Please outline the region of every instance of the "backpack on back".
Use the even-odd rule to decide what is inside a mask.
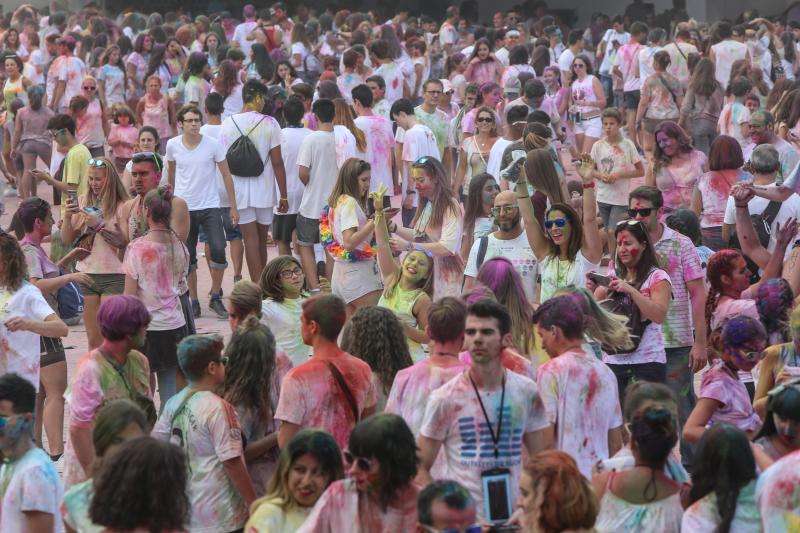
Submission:
[[[226,154],[226,158],[231,174],[240,177],[260,177],[264,170],[265,165],[257,148],[249,137],[249,136],[261,123],[266,117],[265,116],[245,134],[241,130],[234,120],[233,116],[230,117],[240,134],[240,135],[229,147]]]

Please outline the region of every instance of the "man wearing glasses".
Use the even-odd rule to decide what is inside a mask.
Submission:
[[[498,227],[498,230],[475,241],[470,251],[465,272],[464,292],[470,292],[474,286],[476,277],[481,266],[486,260],[499,256],[504,257],[510,260],[522,279],[527,298],[530,303],[534,303],[537,286],[538,261],[531,248],[521,222],[521,217],[515,193],[511,191],[503,191],[496,196],[491,214]]]

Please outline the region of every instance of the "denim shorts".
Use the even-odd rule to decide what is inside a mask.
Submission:
[[[619,222],[628,218],[627,212],[628,208],[627,206],[614,205],[600,202],[598,202],[598,211],[602,220],[604,229],[609,230],[613,230]]]
[[[625,91],[623,94],[626,110],[635,112],[638,108],[641,96],[640,90],[633,91]]]
[[[320,242],[319,229],[319,220],[315,219],[310,219],[298,214],[296,221],[296,232],[298,244],[305,246],[312,246],[315,244]]]
[[[199,210],[189,211],[190,219],[189,233],[186,244],[189,251],[190,261],[189,272],[195,271],[197,264],[196,251],[199,231],[202,229],[206,235],[210,253],[209,262],[210,268],[217,270],[224,270],[227,266],[225,237],[223,227],[223,221],[220,208],[209,208]]]
[[[243,240],[239,225],[234,226],[232,223],[229,212],[229,208],[220,208],[222,216],[223,226],[226,241],[230,242],[237,240]],[[207,239],[203,229],[201,226],[198,236],[199,242],[206,243]]]

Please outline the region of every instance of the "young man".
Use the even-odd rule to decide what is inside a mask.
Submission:
[[[341,350],[337,344],[337,339],[346,319],[345,303],[335,295],[319,295],[304,301],[301,319],[301,333],[305,344],[312,347],[313,353],[309,360],[289,371],[284,378],[274,419],[282,421],[278,435],[279,448],[283,448],[302,427],[314,427],[328,431],[335,439],[342,450],[346,449],[350,433],[357,422],[375,413],[376,391],[370,367],[361,360]]]
[[[563,42],[563,34],[561,28],[556,25],[550,25],[543,28],[543,33],[546,39],[548,39],[550,60],[549,64],[558,64],[561,55],[565,49]]]
[[[662,48],[670,54],[670,64],[667,69],[668,73],[674,76],[680,81],[684,91],[688,88],[688,84],[690,77],[690,73],[688,67],[688,58],[690,54],[697,54],[698,50],[694,45],[690,43],[691,35],[686,23],[679,23],[676,28],[675,39]]]
[[[434,531],[463,532],[480,530],[480,526],[477,522],[475,503],[466,489],[457,482],[444,480],[433,482],[420,492],[417,501],[418,526],[416,532],[423,533]]]
[[[234,270],[234,283],[238,282],[241,278],[244,255],[244,248],[240,226],[232,226],[228,207],[222,207],[221,211],[225,236],[227,242],[230,247],[230,252]],[[221,128],[221,116],[224,110],[224,98],[220,93],[210,93],[204,102],[207,123],[200,128],[200,133],[219,140]],[[221,175],[217,171],[217,185],[221,206],[228,206],[228,200]],[[205,234],[201,232],[198,240],[204,244],[206,260],[210,264],[211,253]]]
[[[358,73],[359,67],[363,64],[364,58],[356,49],[350,48],[344,52],[342,59],[344,67],[343,71],[336,79],[337,85],[342,96],[349,105],[353,104],[351,92],[353,88],[364,83],[363,79]]]
[[[533,304],[535,300],[537,283],[538,261],[530,246],[522,223],[515,192],[511,191],[504,191],[496,195],[491,213],[497,226],[498,230],[484,237],[475,240],[470,251],[465,271],[464,291],[468,292],[474,287],[476,277],[481,266],[486,260],[501,256],[510,260],[521,277],[528,301]]]
[[[278,206],[278,211],[282,213],[288,210],[285,169],[281,153],[281,130],[279,124],[271,117],[261,113],[267,98],[267,87],[258,80],[248,80],[244,85],[242,91],[244,107],[241,113],[234,114],[223,121],[220,133],[220,141],[226,152],[245,133],[257,150],[261,161],[264,162],[261,174],[254,177],[243,177],[232,175],[233,189],[236,194],[235,203],[230,203],[239,209],[240,218],[239,223],[243,237],[245,257],[251,281],[258,280],[267,262],[267,242],[269,226],[272,222],[274,207]]]
[[[572,62],[577,56],[583,52],[584,44],[583,31],[575,29],[570,31],[567,37],[567,41],[568,47],[560,54],[558,61],[558,65],[562,75],[562,86],[568,87],[572,76],[571,72],[572,68]]]
[[[402,98],[408,88],[408,83],[400,65],[394,61],[390,55],[388,44],[383,41],[374,41],[370,46],[370,52],[373,57],[372,61],[374,65],[379,65],[374,71],[374,76],[380,76],[384,79],[385,85],[385,97],[390,105]]]
[[[420,462],[418,481],[425,486],[432,481],[430,471],[441,448],[446,456],[452,479],[464,486],[476,502],[479,517],[485,520],[484,505],[485,497],[481,479],[484,472],[494,469],[503,469],[513,500],[519,493],[519,480],[522,468],[522,445],[531,456],[552,446],[552,428],[549,423],[535,383],[531,380],[504,368],[501,361],[502,350],[511,344],[510,329],[511,319],[505,308],[496,302],[483,299],[469,307],[465,330],[465,344],[472,361],[471,367],[432,393],[427,405],[418,443]],[[475,446],[482,450],[478,454]]]
[[[202,135],[199,131],[202,124],[201,113],[197,106],[187,105],[177,112],[177,120],[181,123],[183,134],[167,141],[166,156],[169,184],[174,187],[175,195],[185,200],[189,209],[190,225],[187,244],[190,256],[190,272],[188,281],[194,318],[201,316],[197,290],[197,269],[196,247],[200,227],[206,234],[211,252],[211,296],[209,307],[221,320],[229,316],[221,299],[221,283],[227,263],[225,253],[225,243],[219,197],[216,184],[217,176],[215,172],[219,169],[231,205],[230,210],[231,224],[238,225],[239,218],[231,175],[229,171],[223,146],[211,137]]]
[[[207,532],[240,530],[247,521],[249,505],[255,500],[255,492],[245,464],[241,429],[234,407],[214,392],[224,382],[226,357],[222,355],[223,343],[220,336],[189,336],[178,345],[178,363],[189,385],[169,400],[152,431],[153,438],[174,443],[186,452],[189,464],[189,497],[192,509],[189,527],[192,531]]]
[[[56,113],[62,113],[66,111],[73,96],[81,94],[81,84],[87,74],[86,66],[81,59],[73,55],[77,43],[71,35],[66,35],[57,41],[59,55],[61,59],[57,65],[57,69],[53,73],[58,77],[53,93],[50,97],[48,106]]]
[[[42,449],[37,447],[33,441],[34,413],[36,406],[36,388],[27,380],[14,373],[0,375],[0,418],[4,422],[0,432],[0,450],[5,460],[0,471],[0,532],[52,533],[63,531],[59,509],[63,495],[62,484],[54,463]]]
[[[453,48],[458,38],[458,33],[457,26],[460,14],[458,6],[452,5],[446,9],[446,19],[442,24],[439,31],[439,36],[440,42],[446,55],[449,56],[454,53]]]
[[[555,448],[567,453],[574,458],[582,474],[591,479],[592,467],[597,461],[607,459],[615,454],[622,446],[622,415],[619,402],[617,380],[611,369],[594,355],[583,350],[585,316],[578,310],[580,305],[570,294],[549,299],[540,306],[533,317],[544,349],[550,358],[538,369],[537,384],[550,422],[556,429]]]
[[[298,172],[299,179],[305,187],[299,207],[296,222],[297,241],[299,248],[299,254],[310,292],[319,292],[319,282],[314,245],[320,242],[319,229],[319,217],[338,177],[335,171],[338,167],[336,157],[335,137],[333,123],[335,108],[333,102],[327,99],[320,99],[313,103],[312,109],[317,122],[317,129],[302,140],[297,158]]]
[[[415,114],[420,123],[428,127],[434,134],[443,164],[447,168],[447,159],[453,155],[445,149],[449,131],[450,122],[444,112],[438,109],[438,105],[443,91],[443,86],[440,80],[436,79],[431,79],[424,82],[423,87],[423,103],[418,106],[414,109]]]
[[[237,25],[233,33],[232,43],[238,44],[238,46],[244,53],[249,63],[253,41],[249,40],[248,37],[253,30],[257,27],[256,14],[256,9],[252,4],[248,4],[243,7],[243,22]]]
[[[304,103],[299,98],[292,96],[286,100],[283,109],[284,117],[287,124],[282,130],[282,136],[281,153],[286,173],[286,186],[288,201],[288,209],[283,214],[275,207],[272,231],[273,237],[277,244],[279,255],[291,255],[291,245],[296,226],[297,214],[303,194],[303,184],[299,181],[297,160],[300,147],[303,141],[312,131],[303,125]]]
[[[660,211],[663,205],[663,194],[655,187],[643,186],[635,189],[630,193],[628,217],[639,220],[647,227],[661,266],[669,274],[672,285],[672,297],[662,329],[667,362],[667,384],[675,393],[678,400],[679,421],[683,427],[694,406],[693,373],[699,372],[707,363],[705,308],[707,295],[704,271],[697,250],[690,239],[659,222]],[[692,461],[692,447],[682,440],[681,447],[681,460],[690,469]]]
[[[525,127],[527,123],[526,118],[528,114],[528,107],[525,105],[510,105],[506,107],[506,125],[504,136],[496,140],[490,152],[487,164],[486,172],[498,178],[500,177],[501,164],[502,158],[506,148],[521,139]]]
[[[367,78],[366,83],[373,95],[373,99],[372,112],[377,116],[391,120],[390,114],[391,104],[385,97],[385,92],[386,86],[384,78],[379,75],[374,75]]]
[[[593,179],[597,180],[597,196],[598,208],[604,227],[609,237],[609,253],[612,260],[615,256],[616,240],[614,236],[616,225],[627,217],[628,196],[631,190],[642,183],[640,179],[644,174],[644,167],[635,145],[632,141],[621,134],[622,116],[616,108],[606,108],[601,114],[603,130],[603,137],[592,146],[591,157],[594,162]]]
[[[374,114],[372,106],[373,102],[373,93],[367,85],[362,84],[355,87],[351,92],[354,109],[357,115],[354,122],[359,129],[364,132],[367,139],[367,150],[363,157],[371,166],[370,192],[376,192],[382,184],[388,192],[395,190],[394,171],[396,166],[394,155],[395,138],[390,120]]]
[[[397,122],[398,128],[396,135],[398,157],[397,160],[401,162],[401,166],[398,170],[403,178],[399,180],[402,185],[402,218],[404,226],[408,226],[413,218],[418,202],[411,173],[412,164],[420,158],[426,156],[439,159],[440,155],[436,139],[431,129],[421,123],[414,113],[414,109],[410,101],[406,99],[400,99],[393,104],[390,112],[391,118]]]
[[[606,99],[606,102],[613,102],[613,77],[611,72],[614,54],[612,41],[622,44],[627,44],[631,35],[626,32],[622,16],[618,15],[612,20],[612,27],[607,29],[597,47],[596,58],[600,63],[598,70],[598,75],[603,86]]]
[[[751,59],[747,45],[732,38],[732,26],[730,22],[722,21],[717,24],[717,35],[721,41],[710,47],[709,59],[715,64],[715,77],[722,87],[727,87],[729,81],[732,64],[738,60],[744,60],[749,63]]]
[[[628,43],[621,46],[617,52],[616,58],[617,64],[613,66],[613,72],[623,80],[623,93],[627,119],[626,126],[628,133],[628,138],[635,142],[637,138],[635,119],[639,104],[641,93],[641,80],[638,70],[638,54],[647,36],[648,30],[647,26],[641,22],[634,22],[630,27],[630,39]]]

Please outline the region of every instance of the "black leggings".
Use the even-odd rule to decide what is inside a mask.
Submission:
[[[617,378],[619,391],[620,404],[624,406],[624,392],[628,385],[637,381],[647,381],[661,383],[666,383],[667,365],[664,363],[654,363],[628,364],[609,364],[607,365],[613,372]]]

